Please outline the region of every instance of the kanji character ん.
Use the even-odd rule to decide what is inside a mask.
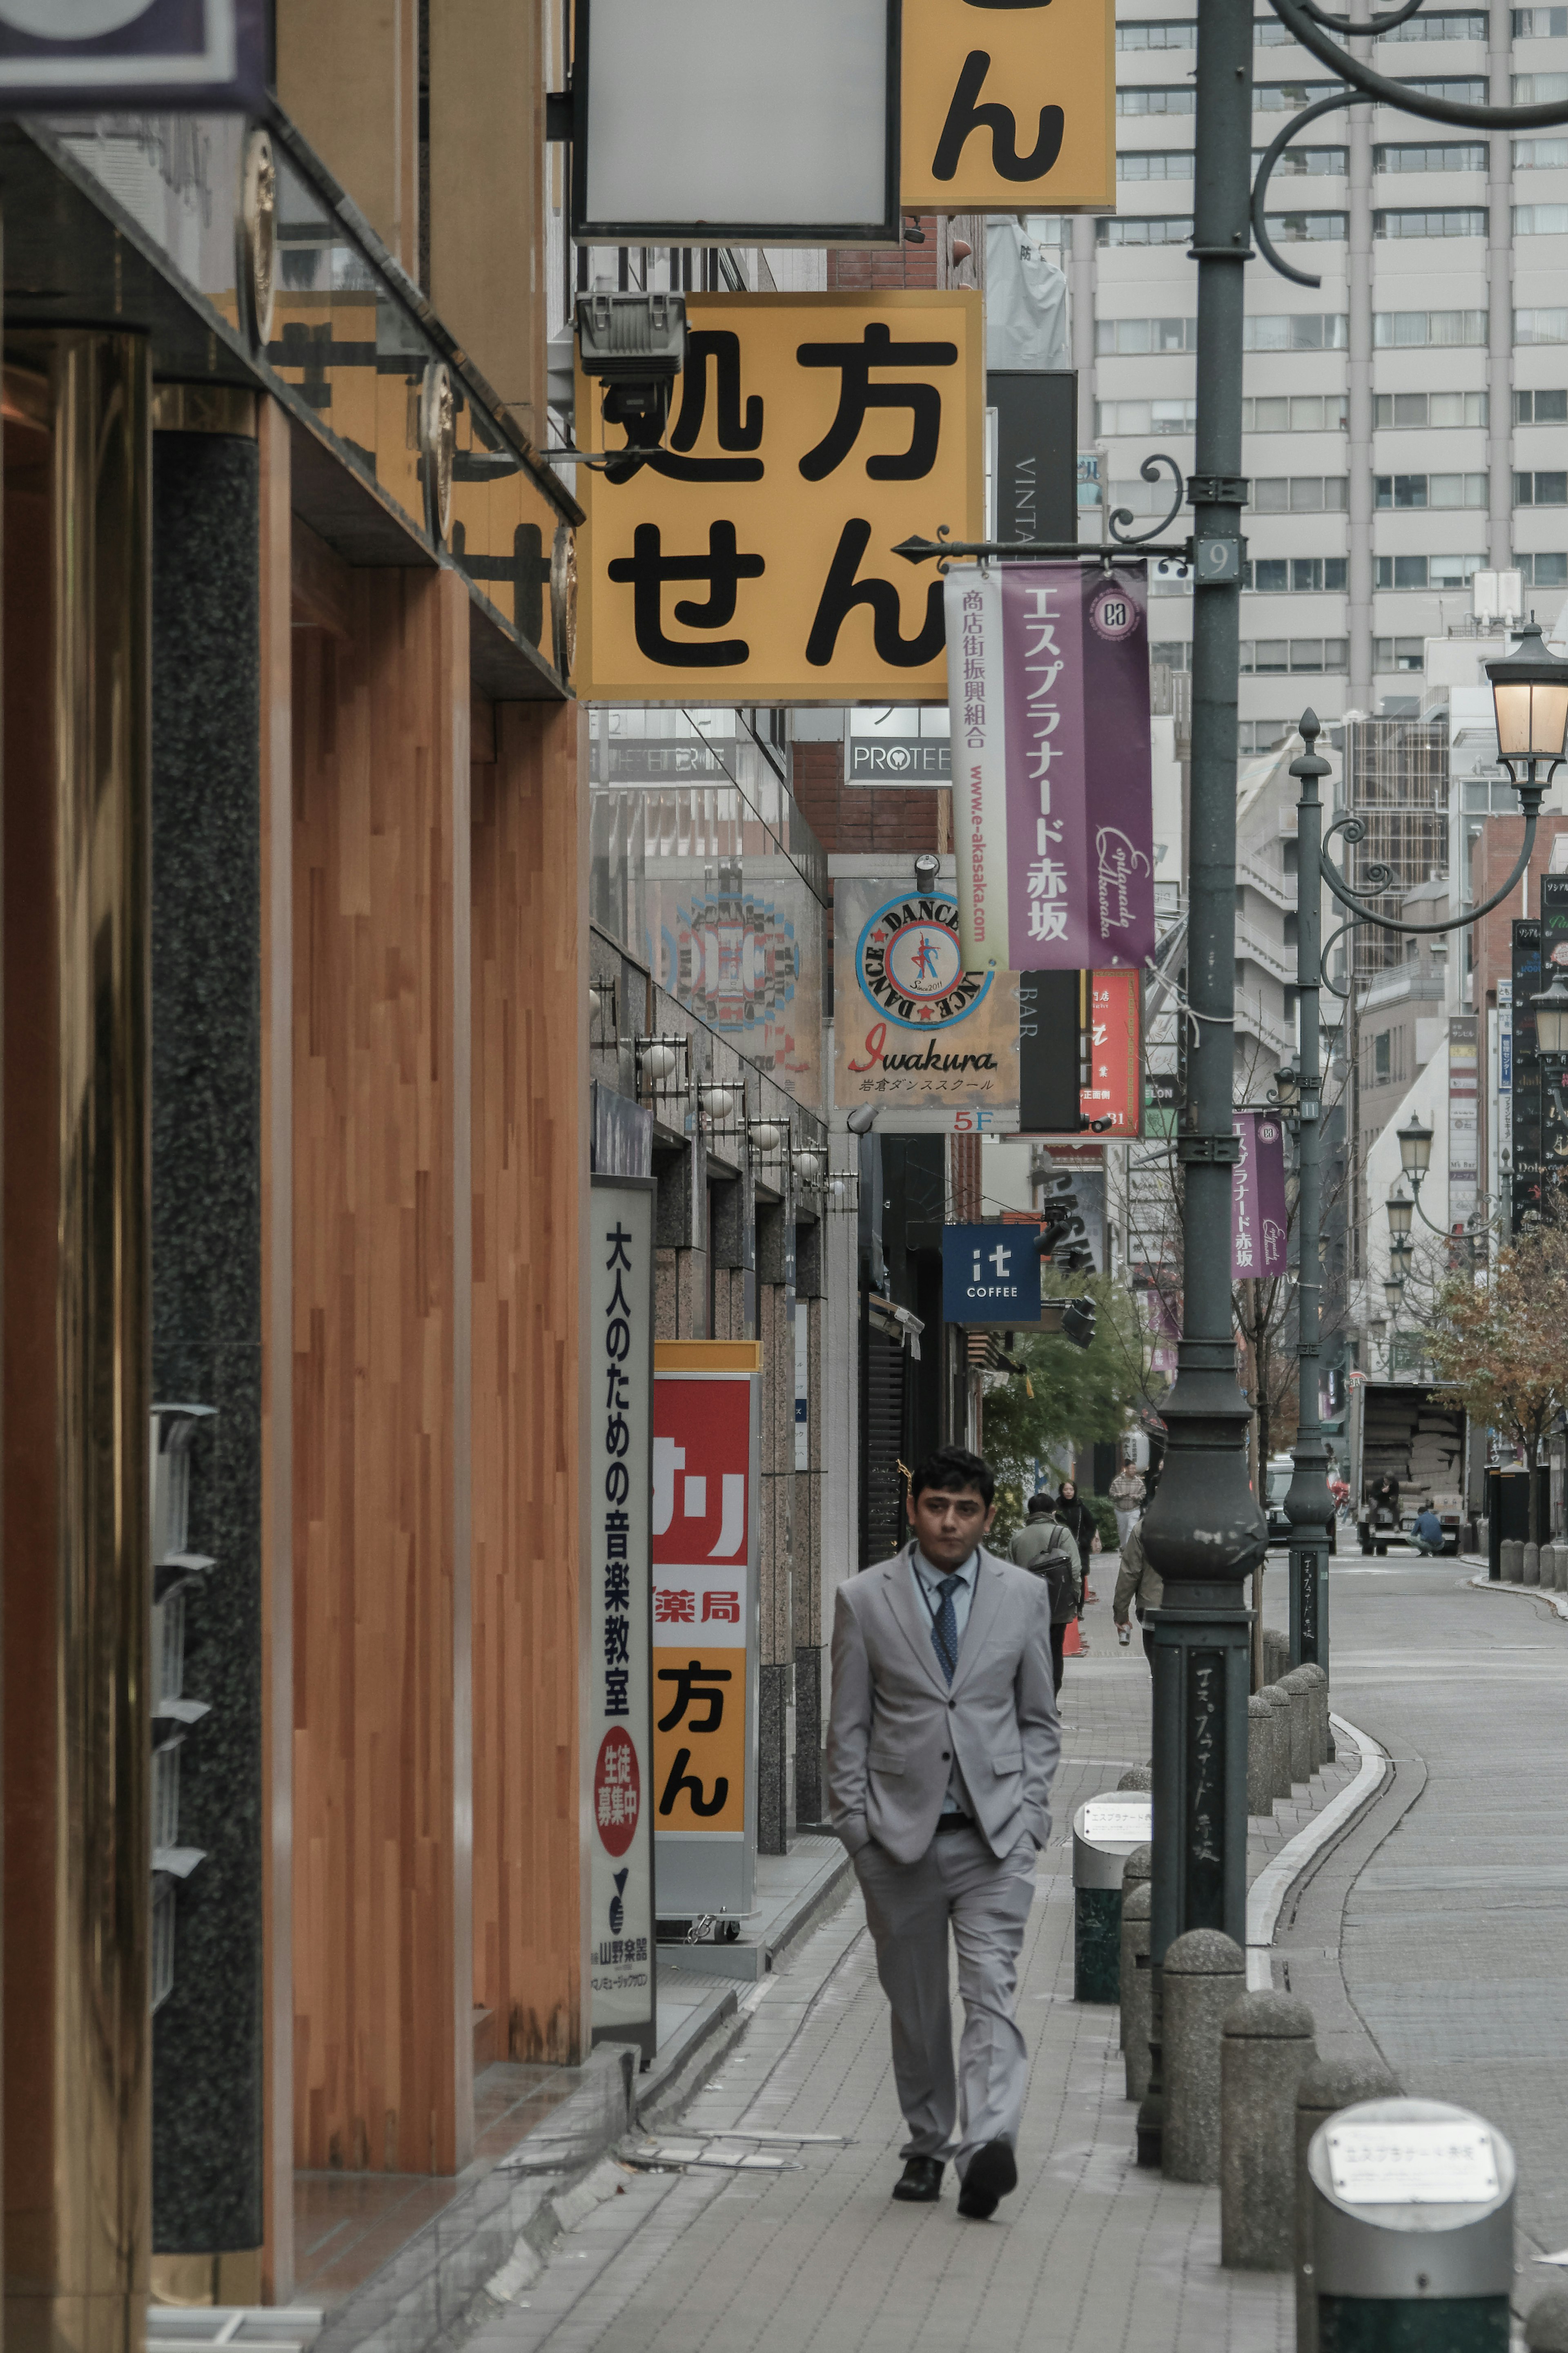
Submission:
[[[691,1755],[689,1748],[683,1746],[677,1751],[659,1801],[658,1813],[667,1817],[672,1813],[678,1798],[683,1790],[688,1794],[692,1811],[702,1818],[720,1813],[728,1799],[730,1784],[727,1776],[716,1776],[711,1798],[707,1797],[701,1778],[690,1771]]]
[[[858,579],[858,568],[871,540],[872,524],[863,518],[851,518],[844,525],[806,644],[806,660],[814,667],[826,667],[834,658],[840,628],[851,611],[863,605],[871,611],[873,643],[878,659],[891,668],[916,669],[934,660],[945,644],[944,590],[940,580],[929,586],[925,622],[912,640],[902,637],[900,592],[892,583],[879,578]]]

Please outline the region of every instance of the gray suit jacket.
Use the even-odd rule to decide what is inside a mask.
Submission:
[[[1059,1726],[1052,1683],[1048,1591],[1043,1580],[982,1550],[973,1597],[951,1691],[936,1660],[928,1612],[914,1591],[908,1546],[891,1560],[847,1581],[837,1590],[832,1651],[832,1699],[827,1746],[829,1819],[852,1856],[872,1838],[902,1863],[919,1860],[933,1837],[955,1754],[981,1833],[998,1857],[1009,1852],[1025,1829],[1041,1848],[1050,1836],[1049,1791],[1059,1751]]]

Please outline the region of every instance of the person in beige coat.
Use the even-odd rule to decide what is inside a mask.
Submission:
[[[829,1820],[855,1862],[891,2015],[894,2078],[907,2130],[904,2173],[891,2194],[908,2203],[936,2200],[949,2157],[960,2179],[959,2213],[986,2219],[1016,2183],[1016,2148],[1027,2073],[1026,2048],[1015,2019],[1018,1955],[1035,1890],[1035,1855],[1050,1838],[1049,1794],[1060,1746],[1052,1679],[1049,1595],[1046,1582],[983,1548],[995,1509],[991,1468],[966,1450],[944,1448],[913,1472],[909,1508],[914,1540],[892,1558],[840,1586],[836,1601],[827,1764]],[[955,2076],[951,2027],[950,1933],[965,2015]]]
[[[1148,1610],[1160,1609],[1163,1601],[1163,1579],[1145,1555],[1141,1529],[1134,1528],[1121,1547],[1121,1566],[1113,1596],[1112,1612],[1120,1641],[1124,1644],[1130,1640],[1129,1611],[1135,1607],[1141,1628]],[[1145,1651],[1152,1668],[1153,1636],[1145,1627],[1142,1634]]]

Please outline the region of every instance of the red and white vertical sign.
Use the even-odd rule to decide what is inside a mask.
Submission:
[[[1110,1121],[1100,1132],[1112,1138],[1139,1137],[1142,1127],[1142,975],[1135,970],[1105,969],[1089,974],[1088,1082],[1080,1091],[1080,1114],[1088,1122]]]
[[[656,2039],[657,1961],[650,1746],[650,1472],[653,1391],[653,1190],[651,1179],[594,1176],[590,1219],[592,1394],[589,1430],[591,1510],[589,1542],[591,1654],[589,1662],[592,1832],[589,1980],[592,2035],[641,2043],[651,2057]]]

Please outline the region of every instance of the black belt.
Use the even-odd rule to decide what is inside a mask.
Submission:
[[[940,1835],[944,1833],[976,1829],[976,1823],[972,1816],[960,1813],[943,1813],[939,1818],[935,1834]]]

